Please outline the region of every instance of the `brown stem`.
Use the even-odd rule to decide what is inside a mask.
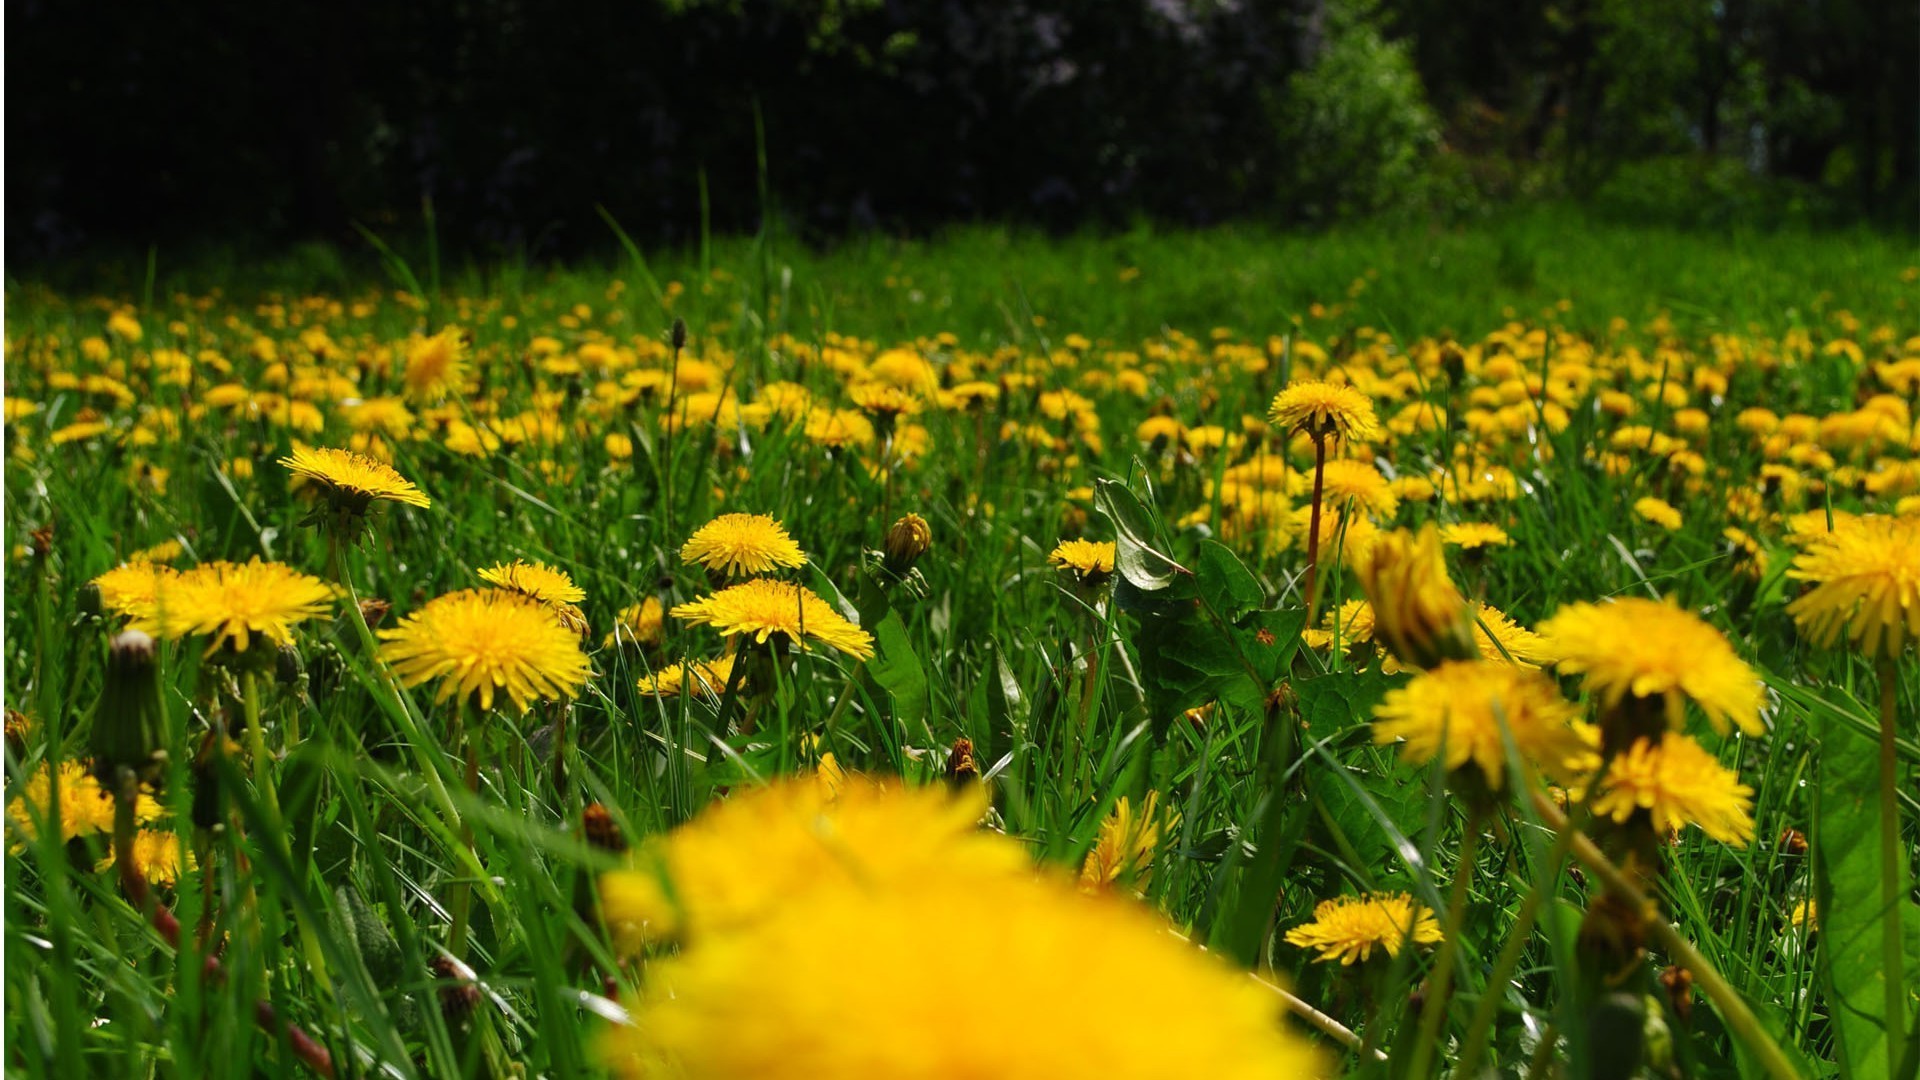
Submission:
[[[1307,574],[1305,588],[1308,626],[1313,627],[1316,603],[1317,571],[1325,456],[1325,439],[1323,435],[1315,434],[1313,438],[1315,454],[1314,480],[1311,503],[1307,555]]]

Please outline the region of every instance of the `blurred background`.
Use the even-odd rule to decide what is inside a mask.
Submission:
[[[1016,222],[1057,230],[1250,219],[1296,227],[1373,214],[1467,215],[1518,199],[1576,199],[1602,212],[1691,223],[1867,221],[1911,227],[1920,211],[1920,5],[1910,0],[1180,0],[640,0],[560,5],[511,0],[154,3],[8,2],[6,249],[12,266],[211,242],[268,249],[310,239],[354,242],[354,222],[384,233],[418,232],[430,198],[442,244],[473,257],[570,257],[612,246],[600,205],[642,242],[680,244],[702,233],[758,229],[764,214],[811,242],[860,231],[919,234],[961,221]]]

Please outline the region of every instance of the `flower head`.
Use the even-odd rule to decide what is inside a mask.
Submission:
[[[1578,711],[1561,697],[1551,680],[1533,670],[1483,661],[1447,661],[1389,692],[1374,711],[1374,739],[1383,744],[1403,740],[1402,757],[1417,766],[1442,756],[1449,771],[1475,767],[1491,791],[1505,790],[1506,738],[1521,756],[1539,764],[1553,777],[1570,777],[1591,766],[1595,750],[1588,734],[1574,723]]]
[[[180,573],[161,563],[135,561],[119,566],[92,579],[99,592],[102,608],[111,613],[131,617],[151,617],[159,597],[170,590]]]
[[[1280,1027],[1272,993],[1224,963],[1165,932],[1164,922],[1134,903],[1106,896],[1084,896],[1057,882],[1008,877],[983,881],[937,874],[906,889],[814,888],[780,905],[773,918],[648,964],[646,989],[631,1004],[636,1022],[610,1030],[601,1048],[616,1076],[757,1077],[869,1076],[1027,1080],[1076,1076],[1132,1078],[1189,1075],[1235,1080],[1322,1075],[1325,1064],[1308,1043]]]
[[[602,645],[610,647],[620,642],[627,642],[643,647],[649,647],[659,644],[663,638],[664,607],[657,597],[649,596],[642,601],[622,609],[616,618],[615,627],[605,637]]]
[[[1317,962],[1339,961],[1343,966],[1368,960],[1377,947],[1391,957],[1397,957],[1409,937],[1418,945],[1441,941],[1443,934],[1432,912],[1405,893],[1344,896],[1317,903],[1313,920],[1287,932],[1286,941],[1299,947],[1318,950]]]
[[[781,524],[770,516],[738,513],[722,515],[698,529],[683,546],[680,553],[685,564],[698,563],[729,577],[743,577],[770,572],[780,567],[794,568],[803,565],[807,557]]]
[[[423,508],[430,507],[430,500],[413,484],[384,462],[348,450],[328,448],[312,448],[296,445],[292,455],[278,462],[296,475],[319,483],[337,504],[354,513],[364,513],[371,503],[378,501],[392,501]]]
[[[1648,496],[1638,499],[1633,505],[1634,512],[1641,518],[1668,531],[1676,531],[1682,527],[1683,521],[1681,513],[1669,503],[1657,497]]]
[[[670,613],[676,618],[695,624],[711,625],[729,637],[746,633],[763,645],[776,634],[804,648],[808,641],[818,641],[864,661],[874,655],[873,636],[852,623],[816,594],[797,584],[769,579],[754,579],[722,590],[701,599],[676,606]]]
[[[1600,699],[1603,707],[1611,710],[1627,696],[1663,700],[1672,726],[1677,726],[1685,700],[1696,702],[1716,729],[1724,733],[1732,724],[1753,735],[1764,730],[1759,714],[1764,695],[1760,679],[1735,653],[1721,633],[1698,617],[1669,602],[1626,597],[1599,603],[1578,603],[1563,607],[1539,627],[1546,655],[1562,672],[1582,675],[1585,688]]]
[[[380,631],[382,655],[409,688],[438,678],[437,702],[458,694],[484,710],[493,708],[496,696],[504,695],[522,713],[540,698],[573,698],[592,673],[577,636],[554,617],[551,610],[531,598],[506,590],[472,589],[441,596],[402,620],[394,629]]]
[[[1821,646],[1831,646],[1841,633],[1870,655],[1897,656],[1908,642],[1920,639],[1920,517],[1865,517],[1814,538],[1795,559],[1789,576],[1814,586],[1788,607],[1802,630]]]
[[[976,827],[989,802],[984,789],[955,793],[944,787],[915,788],[830,767],[828,756],[817,775],[789,778],[713,803],[696,818],[637,852],[632,869],[606,873],[600,881],[602,914],[623,950],[632,951],[647,941],[677,938],[699,945],[713,935],[733,933],[767,919],[810,891],[848,884],[885,892],[935,875],[981,879],[1026,874],[1032,866],[1022,849]]]
[[[477,574],[483,580],[497,587],[515,592],[549,605],[574,604],[586,599],[586,592],[577,586],[566,572],[543,563],[517,560],[513,562],[478,570]]]
[[[1654,828],[1663,834],[1672,834],[1689,824],[1697,825],[1712,838],[1740,847],[1753,837],[1754,825],[1750,815],[1753,791],[1690,736],[1669,731],[1657,742],[1641,739],[1612,759],[1604,777],[1598,783],[1590,804],[1593,814],[1623,823],[1636,812],[1646,811]]]
[[[711,660],[703,661],[678,661],[640,678],[636,685],[640,693],[661,697],[674,697],[689,691],[706,698],[718,698],[729,684],[734,666],[734,655],[730,651]]]
[[[1178,814],[1163,822],[1159,809],[1159,792],[1151,790],[1136,812],[1126,795],[1120,797],[1108,817],[1102,822],[1095,845],[1088,853],[1082,865],[1080,882],[1083,889],[1099,889],[1126,882],[1143,889],[1149,881],[1152,861],[1164,833],[1177,827]]]
[[[262,562],[257,557],[245,564],[214,561],[179,574],[161,586],[156,598],[134,617],[132,627],[169,640],[187,636],[208,636],[208,654],[227,644],[236,652],[245,652],[255,634],[278,646],[292,643],[291,624],[324,614],[336,596],[331,585],[277,562]]]
[[[1346,440],[1369,440],[1379,437],[1381,432],[1371,400],[1364,394],[1354,388],[1318,381],[1295,382],[1279,392],[1271,404],[1270,415],[1273,422],[1287,431],[1301,430],[1316,438],[1333,436]]]
[[[1401,529],[1377,538],[1369,559],[1356,568],[1374,613],[1374,637],[1385,644],[1403,663],[1428,668],[1447,658],[1465,659],[1479,654],[1473,639],[1473,622],[1465,600],[1447,574],[1439,534],[1430,524],[1415,535]]]
[[[1441,526],[1440,535],[1443,543],[1471,552],[1499,546],[1508,546],[1513,542],[1505,530],[1496,525],[1479,522],[1466,522]]]
[[[60,839],[64,842],[81,836],[112,832],[115,809],[113,797],[93,775],[87,763],[74,760],[61,761],[59,773]],[[17,852],[38,837],[41,824],[47,821],[52,811],[54,783],[51,769],[45,762],[20,785],[17,794],[10,789],[6,809],[9,824],[16,833],[11,849]],[[149,795],[142,793],[136,800],[135,816],[138,823],[152,822],[163,814],[162,807]]]
[[[1049,563],[1072,574],[1081,585],[1095,587],[1105,583],[1114,572],[1117,549],[1116,543],[1074,539],[1060,542],[1049,556]]]
[[[466,347],[462,331],[454,327],[448,327],[431,337],[417,336],[407,342],[404,376],[408,394],[418,401],[430,402],[439,400],[449,392],[459,389],[465,374]]]

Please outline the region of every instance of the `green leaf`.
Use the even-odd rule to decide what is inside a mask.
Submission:
[[[1842,1075],[1853,1080],[1881,1080],[1889,1076],[1884,989],[1888,976],[1883,959],[1883,910],[1880,877],[1880,827],[1877,744],[1827,710],[1815,709],[1811,717],[1820,745],[1817,779],[1813,787],[1814,810],[1811,849],[1814,858],[1820,937],[1818,965],[1834,1025],[1834,1039]],[[1915,924],[1911,903],[1901,903],[1902,913]],[[1911,982],[1915,967],[1910,959],[1905,966]],[[1900,895],[1907,896],[1904,865]],[[1910,931],[1907,953],[1912,954]]]
[[[1101,477],[1095,481],[1095,507],[1113,523],[1116,534],[1116,570],[1134,588],[1150,593],[1164,590],[1173,583],[1177,575],[1192,573],[1157,548],[1154,516],[1126,486]]]
[[[872,629],[876,642],[875,657],[866,664],[875,681],[892,695],[896,720],[904,724],[925,728],[930,709],[930,691],[925,671],[908,638],[907,632],[898,612],[889,611]]]
[[[1195,572],[1199,594],[1222,618],[1236,620],[1249,610],[1259,607],[1265,600],[1264,591],[1255,577],[1229,548],[1211,539],[1201,540]]]

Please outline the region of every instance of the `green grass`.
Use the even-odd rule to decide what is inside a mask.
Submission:
[[[717,731],[712,708],[635,694],[633,681],[657,662],[715,652],[717,639],[669,620],[665,653],[595,652],[596,678],[568,713],[563,769],[553,759],[555,709],[473,725],[484,765],[477,795],[464,789],[450,706],[390,686],[345,615],[301,627],[299,672],[260,678],[270,742],[301,744],[272,765],[278,815],[240,762],[193,770],[208,725],[244,726],[245,695],[191,643],[164,650],[171,821],[201,866],[165,895],[189,930],[186,953],[165,946],[97,863],[103,838],[28,843],[6,866],[7,1066],[18,1076],[278,1074],[294,1070],[287,1045],[253,1023],[258,998],[329,1046],[341,1075],[576,1075],[590,1069],[606,979],[636,979],[615,962],[583,900],[608,860],[577,836],[582,807],[603,802],[631,838],[673,828],[727,787],[794,770],[826,748],[847,766],[934,780],[954,739],[972,739],[1005,827],[1045,860],[1076,868],[1116,798],[1160,791],[1182,814],[1158,855],[1146,900],[1214,949],[1291,981],[1296,992],[1393,1054],[1389,1073],[1404,1074],[1429,953],[1361,971],[1313,964],[1278,938],[1321,898],[1362,889],[1408,890],[1438,911],[1458,873],[1471,875],[1461,966],[1445,1031],[1458,1040],[1480,995],[1505,992],[1492,1057],[1517,1075],[1547,1027],[1567,1039],[1568,1075],[1601,1075],[1574,964],[1574,935],[1591,888],[1548,857],[1551,840],[1525,804],[1504,807],[1473,868],[1456,865],[1465,818],[1432,777],[1370,741],[1370,707],[1399,680],[1308,652],[1249,675],[1191,650],[1245,650],[1262,627],[1290,642],[1303,621],[1299,554],[1239,542],[1233,555],[1177,521],[1202,506],[1222,461],[1155,460],[1132,432],[1157,407],[1192,425],[1262,414],[1279,378],[1211,361],[1216,326],[1254,357],[1310,340],[1348,364],[1380,333],[1476,343],[1514,322],[1566,331],[1553,346],[1712,357],[1716,334],[1767,346],[1804,331],[1817,351],[1774,376],[1744,370],[1696,443],[1716,483],[1690,490],[1641,461],[1624,476],[1580,464],[1618,423],[1588,406],[1514,464],[1523,496],[1495,506],[1407,504],[1396,524],[1501,514],[1516,543],[1483,561],[1455,561],[1461,586],[1532,626],[1565,603],[1623,594],[1674,596],[1720,627],[1777,692],[1766,736],[1709,741],[1755,790],[1756,843],[1736,850],[1691,832],[1668,853],[1667,910],[1781,1042],[1822,1070],[1867,1059],[1842,1046],[1818,937],[1787,927],[1793,904],[1816,893],[1813,860],[1776,840],[1785,828],[1817,833],[1812,789],[1833,761],[1871,761],[1876,699],[1871,664],[1808,649],[1792,631],[1779,535],[1764,535],[1776,570],[1758,582],[1742,574],[1722,538],[1729,487],[1753,485],[1761,457],[1730,421],[1748,403],[1820,414],[1853,407],[1864,375],[1818,346],[1858,338],[1873,358],[1919,331],[1911,242],[1872,234],[1706,233],[1600,224],[1548,207],[1457,229],[1385,222],[1312,237],[1239,229],[1058,239],[971,228],[931,242],[862,241],[819,252],[764,235],[565,270],[510,264],[458,270],[436,291],[427,259],[393,257],[388,278],[320,249],[263,266],[101,267],[108,294],[139,307],[145,340],[88,361],[80,340],[102,334],[110,303],[9,282],[7,395],[40,407],[8,425],[5,697],[33,726],[8,763],[9,790],[42,763],[85,755],[113,624],[91,610],[84,584],[138,548],[178,538],[194,561],[263,557],[328,577],[328,551],[276,463],[294,437],[275,415],[188,414],[217,382],[279,386],[257,338],[292,360],[302,328],[324,322],[350,358],[445,323],[472,328],[503,416],[547,392],[586,427],[556,442],[470,459],[432,438],[391,441],[395,465],[435,499],[430,511],[387,513],[345,562],[357,594],[391,600],[396,619],[500,560],[544,559],[584,586],[595,646],[619,609],[651,593],[684,602],[708,588],[675,554],[690,530],[723,510],[774,514],[813,557],[801,580],[895,629],[865,670],[830,652],[806,654],[769,689],[752,734]],[[789,431],[662,433],[655,408],[592,408],[594,379],[542,373],[526,359],[537,335],[661,339],[675,316],[690,324],[693,355],[727,359],[742,399],[776,378],[840,396],[827,363],[796,364],[793,348],[847,335],[885,345],[922,343],[942,359],[1088,357],[1034,368],[1096,400],[1103,444],[1076,443],[1028,392],[1010,391],[994,416],[928,410],[928,453],[890,481]],[[1214,629],[1139,594],[1096,610],[1045,563],[1062,536],[1112,537],[1136,512],[1141,541],[1190,568]],[[484,992],[470,1019],[444,1016],[433,970],[458,882],[473,889],[473,965]],[[861,557],[907,509],[933,524],[920,595],[896,587],[879,606]],[[1686,1025],[1665,1005],[1674,1059],[1700,1076],[1753,1070],[1717,1010],[1701,1002]],[[131,400],[50,378],[96,371],[163,347],[224,356],[230,376],[202,361],[189,387],[121,369]],[[1523,898],[1536,885],[1547,899],[1511,989],[1485,984]],[[1443,429],[1397,440],[1389,467],[1410,474],[1450,458],[1465,434]],[[49,438],[90,407],[123,433],[144,418],[154,445]],[[224,947],[220,980],[204,978],[191,931],[208,914]],[[978,438],[1003,422],[1052,426],[1064,448]],[[1632,500],[1659,492],[1687,522],[1670,533],[1632,515]],[[1078,381],[1084,368],[1146,371],[1145,396]],[[219,833],[191,828],[195,800],[225,799]],[[369,361],[360,393],[397,393],[396,377]],[[326,427],[303,441],[344,446],[343,421],[325,404]],[[1890,508],[1848,487],[1835,509]],[[1166,344],[1178,360],[1103,358]],[[1329,596],[1359,594],[1345,570],[1326,575]],[[632,460],[611,457],[606,433],[632,437]],[[1911,677],[1900,687],[1901,716],[1920,708]],[[1637,967],[1636,986],[1668,961],[1657,951]],[[1872,830],[1834,810],[1824,827]],[[1218,699],[1203,724],[1179,710]]]

